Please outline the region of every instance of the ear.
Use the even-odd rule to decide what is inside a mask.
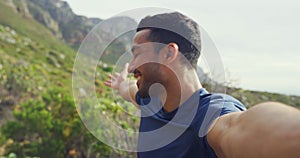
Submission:
[[[179,51],[179,48],[177,44],[172,42],[172,43],[167,44],[164,49],[163,54],[162,52],[163,57],[162,57],[166,64],[169,64],[173,62],[177,59]]]

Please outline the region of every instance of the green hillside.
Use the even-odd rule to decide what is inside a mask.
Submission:
[[[0,59],[2,67],[1,83],[9,93],[16,94],[21,97],[10,96],[10,98],[15,98],[17,103],[19,99],[24,98],[24,95],[39,94],[38,89],[42,89],[46,87],[51,87],[57,85],[64,87],[64,89],[70,89],[70,79],[69,77],[72,72],[72,66],[75,55],[75,51],[59,40],[45,27],[31,18],[28,18],[21,14],[17,13],[7,6],[1,0],[0,5],[0,31],[1,35],[0,50],[1,57]],[[3,96],[9,95],[7,94]]]
[[[40,41],[38,42],[30,38],[21,35],[15,30],[7,26],[0,25],[0,41],[1,45],[0,54],[0,101],[0,113],[1,137],[0,141],[1,147],[0,154],[7,155],[10,153],[15,153],[19,156],[60,157],[86,155],[88,151],[93,155],[101,153],[103,157],[108,157],[111,153],[111,149],[97,140],[83,125],[76,111],[71,91],[72,68],[75,52],[66,46],[53,48],[50,48]],[[95,83],[98,87],[96,90],[99,96],[105,95],[106,100],[101,101],[101,108],[108,113],[114,114],[121,109],[116,106],[114,100],[110,97],[108,89],[103,85],[102,81],[105,76],[100,76]],[[113,69],[99,66],[98,73],[105,74]],[[121,125],[126,126],[126,122],[115,122]],[[93,113],[87,112],[88,115],[96,115]],[[59,40],[53,42],[59,43]]]
[[[227,91],[227,93],[233,96],[238,99],[242,102],[248,107],[250,107],[259,103],[264,102],[270,101],[281,102],[295,107],[300,109],[300,98],[299,96],[295,96],[280,94],[276,93],[264,92],[256,91],[244,90],[240,88],[228,88]]]
[[[99,154],[103,157],[108,157],[112,153],[111,149],[94,138],[83,125],[76,111],[72,96],[71,88],[72,78],[72,68],[76,52],[67,45],[57,38],[46,28],[36,21],[14,11],[0,0],[0,127],[0,155],[6,156],[10,153],[15,153],[19,157],[31,156],[46,157],[81,157],[82,155],[94,157]],[[98,80],[95,83],[101,88],[97,88],[99,95],[106,92],[109,89],[104,88],[103,83]],[[102,71],[100,67],[98,70],[102,75],[104,71],[112,70],[105,67]],[[112,98],[110,102],[106,102],[104,106],[114,103]],[[118,106],[114,108],[109,110],[117,110]]]
[[[44,27],[44,26],[33,19],[24,15],[21,12],[20,14],[15,11],[4,3],[4,1],[0,1],[0,23],[5,26],[8,26],[15,29],[19,34],[24,36],[25,37],[29,37],[33,40],[35,41],[39,41],[41,43],[46,47],[60,51],[71,51],[71,49],[64,44],[55,37],[51,32],[51,31]]]

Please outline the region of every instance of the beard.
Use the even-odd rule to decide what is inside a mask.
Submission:
[[[137,92],[141,99],[142,98],[150,98],[149,91],[150,88],[153,83],[146,81],[144,82],[146,83],[141,83],[143,84],[139,86],[142,88],[139,88],[138,92]]]
[[[156,83],[159,83],[163,85],[162,75],[163,75],[161,71],[160,70],[160,64],[156,63],[148,63],[144,65],[144,71],[141,78],[139,79],[138,84],[138,89],[139,89],[137,93],[138,93],[139,97],[144,98],[150,98],[149,90],[152,85]],[[155,91],[150,94],[153,94],[158,97],[160,93],[160,90],[158,89],[152,89]]]

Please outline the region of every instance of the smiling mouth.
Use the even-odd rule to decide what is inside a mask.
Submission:
[[[138,79],[142,76],[141,72],[139,70],[135,69],[133,73],[135,78]]]
[[[136,84],[139,89],[139,81],[142,75],[140,71],[136,69],[135,69],[133,73],[135,78],[137,79],[137,83]]]

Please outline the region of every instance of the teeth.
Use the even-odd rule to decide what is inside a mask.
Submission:
[[[134,76],[135,78],[139,79],[141,76],[141,74],[139,73],[135,73]]]
[[[134,74],[134,77],[137,79],[141,78],[140,77],[140,75],[136,74]]]
[[[139,72],[136,68],[133,72],[135,78],[139,78],[141,75],[140,70]]]

